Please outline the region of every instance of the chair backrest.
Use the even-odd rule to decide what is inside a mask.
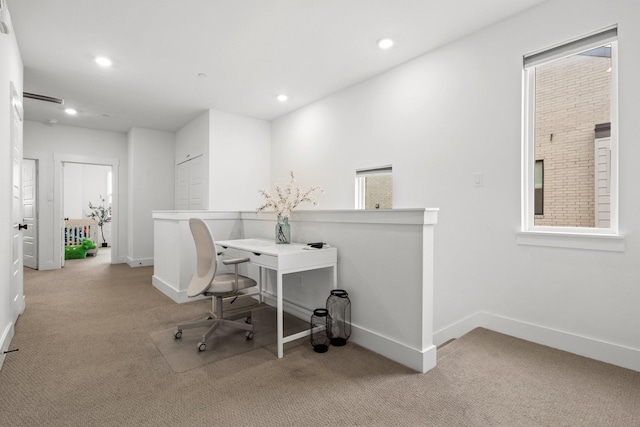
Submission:
[[[187,295],[191,297],[199,295],[205,292],[209,287],[214,279],[217,268],[217,258],[214,240],[212,233],[206,222],[199,218],[190,218],[189,223],[190,229],[193,237],[196,249],[197,267],[187,290]]]

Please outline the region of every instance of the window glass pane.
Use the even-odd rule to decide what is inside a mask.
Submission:
[[[384,175],[373,175],[365,177],[365,209],[392,209],[392,175],[388,174]]]
[[[596,155],[596,125],[611,123],[611,45],[607,44],[590,50],[536,66],[532,72],[535,76],[535,98],[534,161],[544,160],[544,215],[534,218],[534,225],[572,227],[596,227],[596,173],[598,169]],[[537,175],[537,162],[534,174],[534,190],[543,188],[542,173]],[[534,207],[537,215],[538,207],[537,199]]]
[[[534,188],[537,189],[542,189],[543,187],[543,160],[538,160],[535,162],[534,181]]]
[[[538,160],[535,162],[534,177],[534,215],[544,215],[544,195],[543,191],[544,181],[544,160]]]
[[[392,166],[383,166],[374,168],[362,169],[356,171],[356,201],[355,205],[356,209],[392,209],[392,191],[393,187]]]

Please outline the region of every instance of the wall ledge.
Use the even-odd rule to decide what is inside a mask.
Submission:
[[[318,222],[341,223],[386,224],[411,225],[433,225],[437,223],[438,208],[415,208],[411,209],[369,210],[297,210],[291,213],[291,222]],[[192,217],[215,220],[228,219],[232,220],[237,219],[275,222],[275,216],[274,212],[238,211],[201,211],[152,211],[152,217],[156,220],[187,221]]]
[[[309,210],[293,211],[291,221],[308,222],[313,222],[318,221],[334,223],[387,224],[410,225],[431,225],[437,223],[437,216],[439,209],[435,208],[418,208],[414,209],[367,210]]]
[[[240,212],[236,211],[209,211],[199,210],[195,211],[179,210],[170,211],[164,210],[162,211],[152,211],[152,218],[155,220],[185,221],[187,221],[192,217],[204,219],[218,220],[227,219],[240,219]]]
[[[516,233],[516,241],[518,245],[578,249],[623,252],[625,251],[625,240],[623,236],[610,234],[595,234],[573,233],[558,232],[538,231],[522,231]]]

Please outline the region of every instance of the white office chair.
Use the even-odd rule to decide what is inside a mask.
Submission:
[[[217,256],[213,236],[208,226],[202,219],[192,217],[189,221],[190,229],[194,239],[197,255],[197,267],[189,285],[187,292],[188,297],[194,297],[200,295],[212,296],[212,310],[206,319],[187,323],[179,324],[174,335],[176,339],[181,339],[183,329],[194,328],[209,326],[208,330],[202,335],[202,341],[198,343],[198,351],[206,351],[206,342],[216,329],[222,325],[242,329],[247,331],[245,335],[247,339],[253,339],[253,326],[251,322],[251,311],[239,313],[235,313],[227,318],[223,318],[223,297],[237,295],[239,290],[258,285],[255,280],[238,274],[238,265],[249,260],[248,258],[227,259],[222,261],[224,265],[234,265],[235,273],[216,274],[217,266]],[[245,318],[243,322],[233,321],[240,318]]]

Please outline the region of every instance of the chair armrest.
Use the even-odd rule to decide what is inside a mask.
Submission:
[[[222,261],[224,265],[229,265],[242,263],[250,261],[249,260],[249,258],[234,258],[232,259],[223,259]]]
[[[250,258],[234,258],[232,259],[223,259],[222,261],[224,265],[234,265],[235,269],[235,280],[233,288],[234,293],[238,291],[238,264],[248,262]]]

